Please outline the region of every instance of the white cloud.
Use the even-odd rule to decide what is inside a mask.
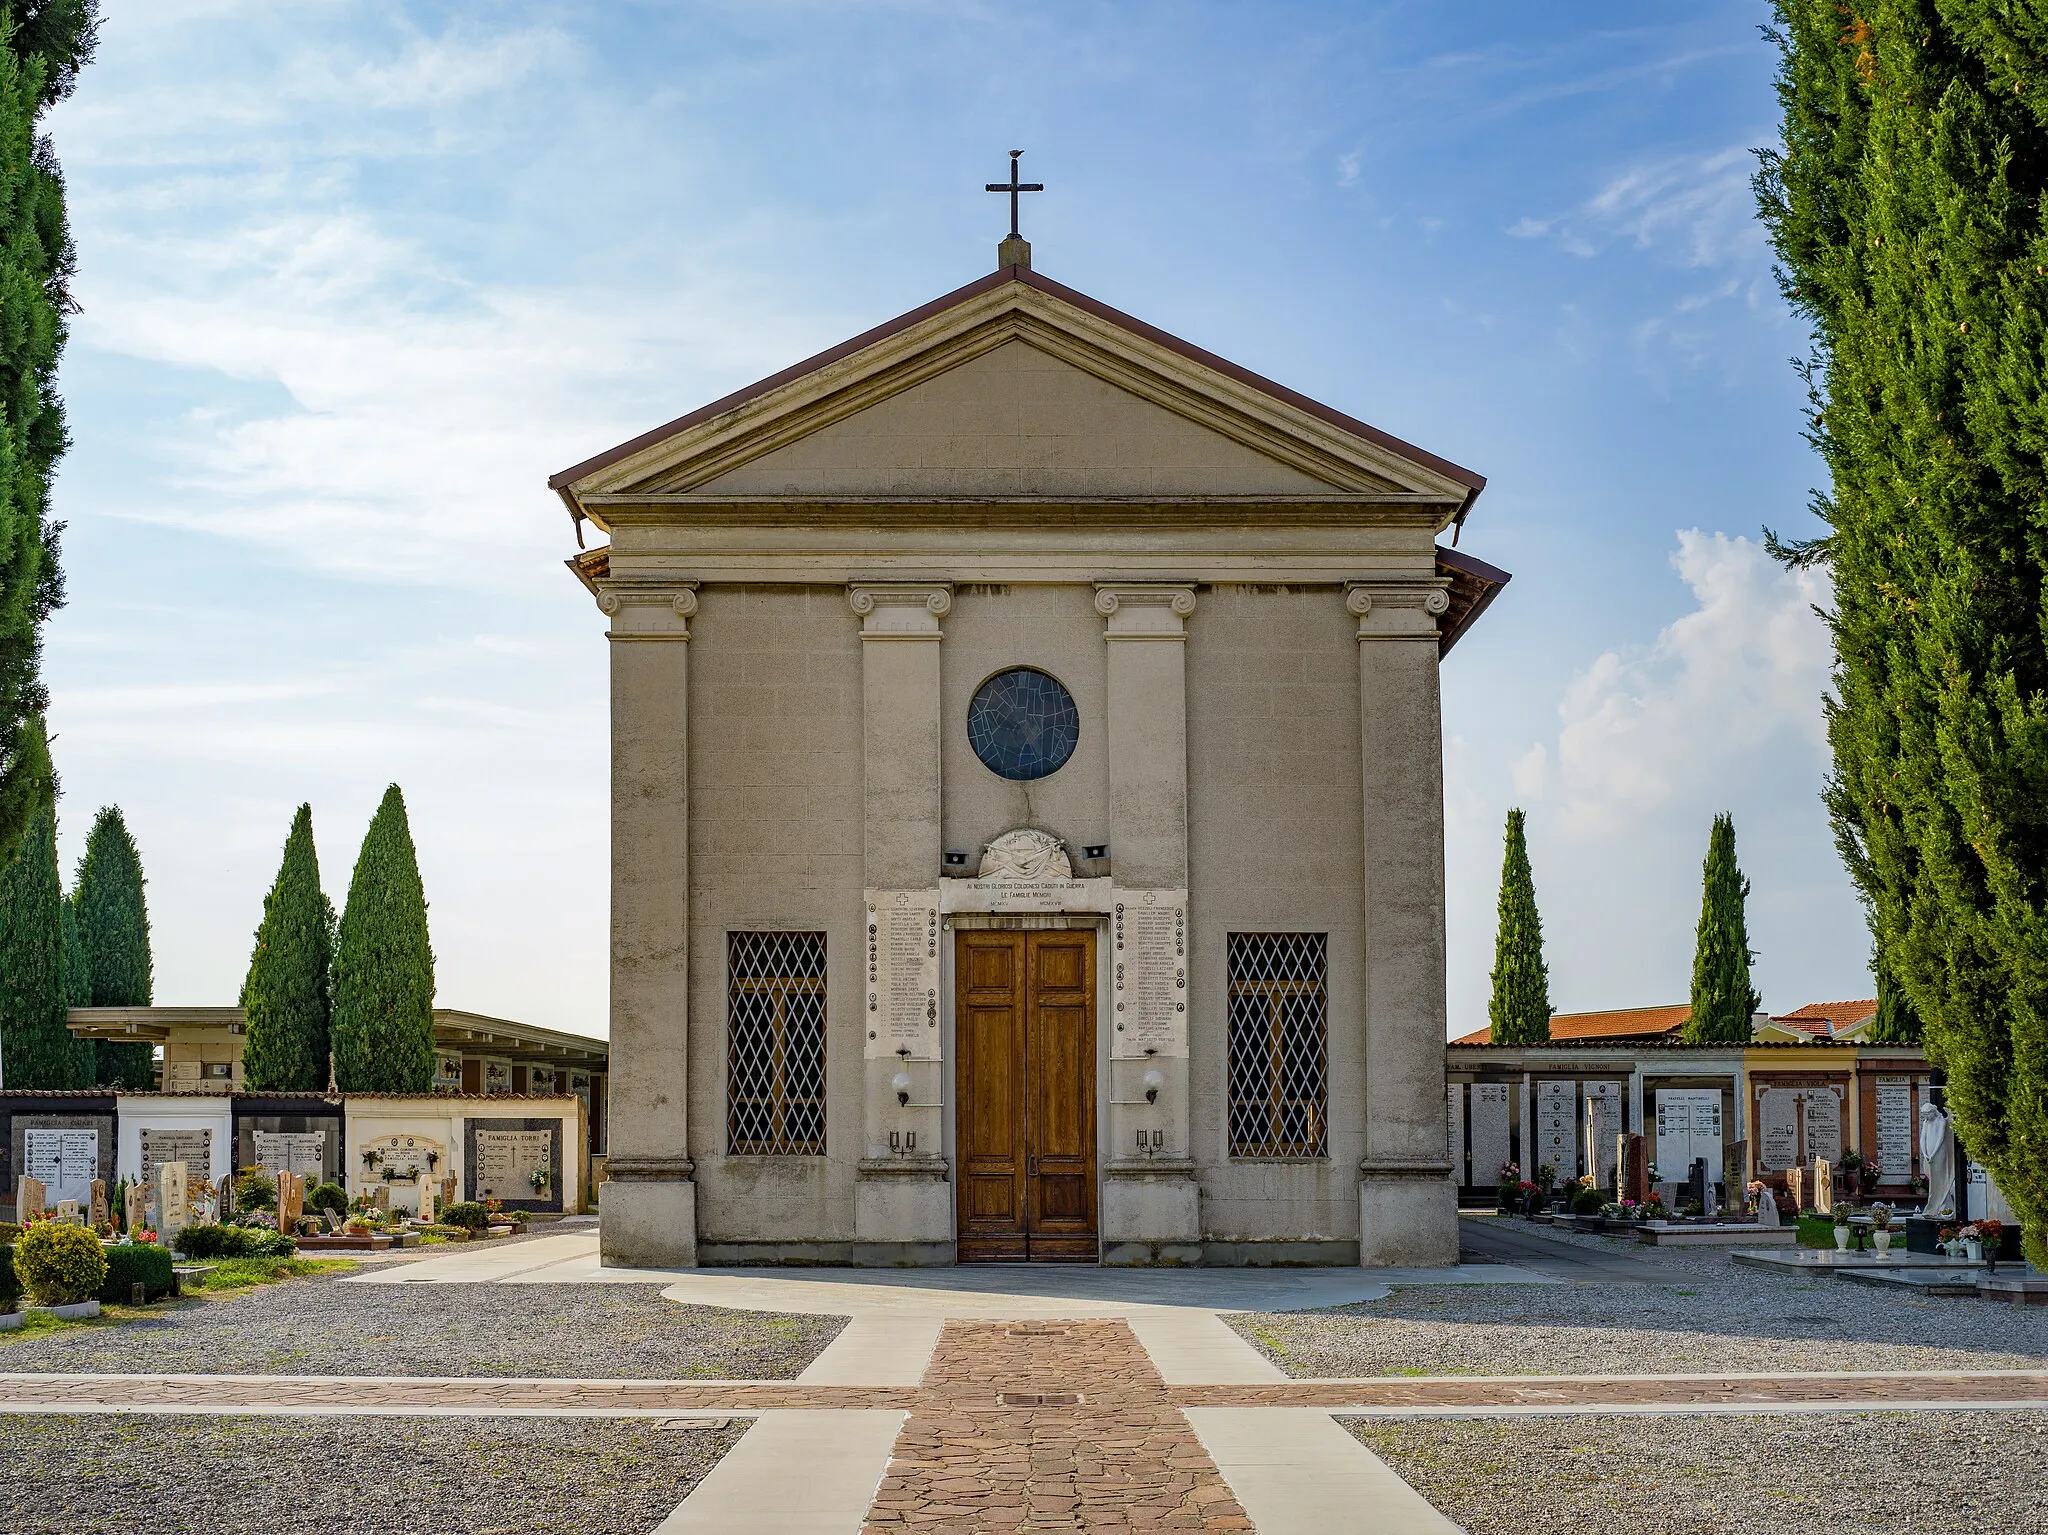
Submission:
[[[1782,742],[1818,754],[1825,744],[1820,702],[1830,665],[1830,638],[1812,608],[1827,602],[1827,582],[1817,572],[1786,573],[1751,539],[1682,531],[1671,564],[1690,589],[1696,605],[1640,650],[1609,650],[1575,677],[1558,709],[1561,722],[1547,794],[1569,832],[1611,833],[1743,775]]]

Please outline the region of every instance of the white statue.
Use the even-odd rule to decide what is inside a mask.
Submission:
[[[1071,863],[1060,839],[1042,830],[1023,828],[1004,833],[985,848],[978,870],[978,878],[1034,882],[1072,879]]]
[[[1920,1108],[1920,1148],[1923,1167],[1928,1184],[1924,1214],[1929,1219],[1953,1218],[1957,1213],[1955,1161],[1947,1117],[1930,1102],[1923,1101]]]
[[[1780,1213],[1772,1189],[1765,1184],[1759,1191],[1757,1217],[1758,1225],[1762,1227],[1776,1228],[1781,1225]]]

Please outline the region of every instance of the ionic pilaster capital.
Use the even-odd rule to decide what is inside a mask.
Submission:
[[[1377,577],[1346,582],[1346,608],[1358,620],[1356,637],[1359,641],[1433,639],[1438,635],[1437,619],[1449,610],[1448,578],[1416,577]]]
[[[698,612],[697,581],[648,582],[604,579],[598,582],[597,605],[610,621],[607,637],[613,640],[689,640],[689,620]]]
[[[1105,638],[1114,639],[1185,640],[1185,620],[1195,611],[1196,599],[1193,583],[1148,583],[1096,582],[1094,608],[1106,619]]]
[[[853,612],[862,619],[862,639],[937,639],[940,635],[940,620],[950,612],[953,601],[952,585],[944,582],[855,582],[848,583],[848,601]]]

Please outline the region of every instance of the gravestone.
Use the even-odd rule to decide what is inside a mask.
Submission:
[[[191,1215],[186,1163],[180,1160],[157,1164],[158,1185],[159,1239],[164,1246],[174,1246],[177,1237],[191,1222]]]
[[[90,1222],[96,1232],[109,1228],[111,1220],[106,1182],[102,1179],[94,1178],[90,1186]]]
[[[1687,1199],[1699,1205],[1701,1213],[1705,1213],[1710,1182],[1706,1158],[1694,1158],[1690,1168],[1687,1187]]]
[[[66,1224],[80,1224],[80,1208],[76,1199],[67,1199],[58,1200],[56,1207],[56,1217],[59,1222]]]
[[[46,1189],[44,1183],[34,1178],[25,1175],[18,1180],[16,1203],[16,1222],[26,1226],[30,1221],[41,1218],[45,1210]]]
[[[44,1185],[46,1203],[65,1198],[88,1202],[90,1181],[99,1176],[99,1130],[69,1126],[52,1127],[39,1125],[24,1129],[21,1139],[22,1162],[19,1170]]]
[[[432,1222],[435,1216],[435,1193],[431,1180],[421,1179],[418,1186],[418,1218],[424,1222]]]
[[[1820,1214],[1831,1214],[1833,1210],[1833,1175],[1831,1165],[1826,1158],[1817,1158],[1814,1167],[1814,1195],[1815,1207]]]
[[[322,1206],[319,1213],[330,1234],[339,1232],[342,1228],[343,1222],[340,1216],[333,1210]]]
[[[1805,1193],[1805,1177],[1803,1169],[1794,1165],[1786,1170],[1788,1202],[1790,1210],[1795,1216],[1806,1208]]]
[[[1759,1192],[1757,1222],[1760,1227],[1777,1228],[1781,1225],[1780,1213],[1772,1190],[1766,1183]]]
[[[217,1218],[224,1221],[234,1214],[236,1210],[234,1176],[231,1171],[220,1179],[217,1188],[215,1208],[217,1213]]]
[[[1625,1139],[1623,1154],[1624,1170],[1624,1197],[1640,1204],[1648,1200],[1649,1194],[1647,1143],[1642,1134],[1630,1134]]]
[[[388,1184],[381,1184],[372,1192],[372,1208],[381,1215],[388,1215],[390,1211],[390,1188]]]
[[[304,1210],[305,1180],[288,1170],[277,1174],[277,1209],[279,1230],[287,1234],[295,1233],[297,1222]]]
[[[128,1234],[132,1237],[148,1227],[148,1190],[142,1183],[130,1183],[125,1190],[125,1223]]]

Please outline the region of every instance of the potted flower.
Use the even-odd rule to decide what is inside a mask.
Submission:
[[[1888,1205],[1881,1203],[1872,1206],[1873,1236],[1879,1261],[1886,1261],[1892,1238],[1890,1227],[1891,1211]]]
[[[551,1183],[551,1174],[548,1168],[534,1168],[529,1177],[529,1183],[537,1196],[544,1196]]]
[[[1845,1251],[1849,1248],[1852,1231],[1850,1223],[1850,1207],[1845,1204],[1836,1204],[1833,1211],[1834,1226],[1833,1231],[1835,1246],[1838,1251]]]
[[[2002,1222],[1994,1219],[1985,1219],[1976,1223],[1981,1254],[1988,1273],[1995,1273],[2003,1234]]]

